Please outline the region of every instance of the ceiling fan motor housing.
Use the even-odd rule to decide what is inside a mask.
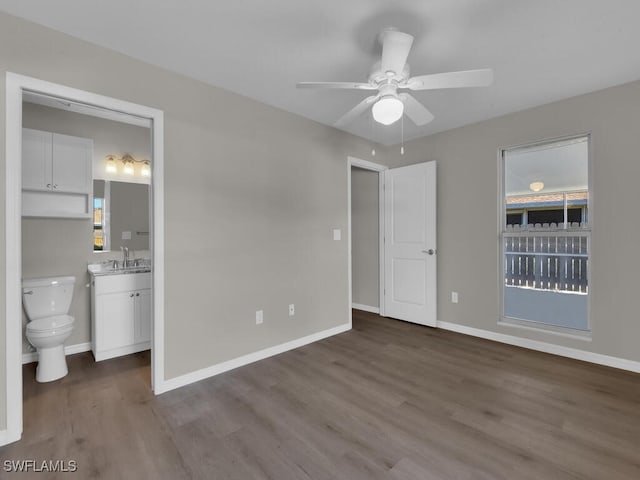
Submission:
[[[401,72],[392,74],[392,75],[387,72],[382,71],[381,66],[381,62],[379,61],[372,66],[368,80],[372,84],[379,85],[392,82],[396,84],[402,83],[406,81],[410,76],[410,67],[408,63],[405,63],[403,70]]]
[[[387,83],[389,84],[384,84],[379,86],[379,97],[382,98],[391,97],[398,98],[397,89],[397,84],[391,83]]]

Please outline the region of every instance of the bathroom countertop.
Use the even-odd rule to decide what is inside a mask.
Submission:
[[[124,267],[119,266],[115,268],[113,266],[113,260],[106,261],[97,263],[89,264],[87,269],[92,276],[116,275],[142,273],[147,273],[151,271],[150,261],[146,260],[140,260],[141,264],[132,266]]]

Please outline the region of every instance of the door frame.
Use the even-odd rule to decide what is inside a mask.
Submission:
[[[351,212],[352,198],[352,182],[351,171],[352,167],[360,168],[378,173],[379,181],[378,201],[379,213],[379,314],[384,317],[385,313],[384,308],[385,303],[384,294],[385,294],[384,285],[384,242],[385,220],[384,197],[385,171],[389,169],[387,166],[354,157],[347,156],[348,202],[347,208],[348,218],[348,312],[349,326],[352,327],[352,218]]]
[[[11,443],[21,439],[23,425],[22,362],[21,267],[21,187],[22,113],[23,91],[30,91],[131,115],[151,120],[152,146],[152,173],[151,180],[152,214],[150,219],[153,234],[150,246],[152,254],[152,293],[153,333],[151,341],[151,385],[155,395],[165,391],[164,368],[164,155],[164,116],[161,110],[18,74],[6,72],[6,84],[5,231],[5,354],[6,430],[0,432],[0,445]]]

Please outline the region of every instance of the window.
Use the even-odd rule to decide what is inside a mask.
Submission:
[[[589,215],[589,136],[581,136],[567,139],[511,149],[502,151],[503,173],[503,189],[501,242],[502,256],[502,318],[507,321],[533,323],[541,327],[579,332],[588,331],[589,259],[590,230]]]
[[[94,179],[93,184],[93,251],[108,251],[110,248],[109,231],[110,207],[110,182],[107,181]]]
[[[104,222],[105,218],[104,212],[105,200],[104,198],[94,198],[93,207],[93,233],[94,251],[101,251],[106,249],[105,242],[105,226]]]

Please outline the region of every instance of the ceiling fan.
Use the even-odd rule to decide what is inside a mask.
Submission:
[[[366,98],[340,118],[334,125],[338,127],[348,124],[371,106],[373,118],[378,122],[385,125],[391,125],[402,117],[404,113],[418,126],[425,125],[434,119],[433,114],[410,94],[399,90],[409,90],[414,91],[453,88],[489,86],[493,81],[493,71],[489,69],[472,70],[423,75],[411,77],[409,65],[406,61],[413,42],[413,36],[389,27],[381,32],[378,39],[382,45],[382,54],[381,61],[374,64],[367,83],[349,82],[301,82],[297,84],[298,88],[352,89],[377,91],[378,92]]]

